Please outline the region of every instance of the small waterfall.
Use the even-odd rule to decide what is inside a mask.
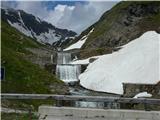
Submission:
[[[57,54],[57,65],[64,64],[69,64],[71,61],[71,53],[59,52]]]
[[[81,67],[80,65],[70,64],[71,60],[72,62],[71,55],[70,53],[62,52],[58,52],[57,55],[57,59],[56,74],[59,78],[60,79],[67,83],[75,81],[78,81],[78,77],[81,71]],[[82,107],[99,108],[109,108],[107,109],[114,108],[119,108],[119,104],[118,103],[102,102],[91,102],[79,101],[75,101],[74,104],[75,107]],[[70,91],[71,95],[80,95],[84,96],[86,95],[90,95],[89,91],[87,90],[76,89],[71,87],[70,86]]]
[[[78,81],[78,77],[80,73],[81,67],[82,66],[78,65],[70,64],[71,60],[72,60],[71,58],[71,54],[69,53],[62,52],[58,52],[57,57],[57,62],[56,71],[56,75],[62,80],[67,83],[69,82]]]
[[[76,65],[66,64],[60,64],[62,65],[57,65],[57,66],[56,70],[57,68],[56,72],[58,73],[56,73],[60,79],[64,81],[65,82],[77,81],[78,79],[78,77],[80,73],[80,65]]]

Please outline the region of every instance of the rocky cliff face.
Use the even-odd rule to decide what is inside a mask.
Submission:
[[[91,29],[94,28],[94,30],[88,38],[85,43],[82,47],[82,55],[84,52],[84,50],[87,51],[87,49],[93,50],[101,48],[105,48],[102,52],[110,48],[112,49],[123,45],[127,43],[132,40],[137,38],[145,32],[150,30],[154,30],[160,33],[160,2],[133,2],[129,1],[131,2],[121,2],[119,3],[110,10],[103,14],[103,15],[98,22],[94,24],[84,31],[82,32],[81,36]]]
[[[104,14],[100,19],[94,26],[95,26],[95,31],[91,34],[86,43],[83,47],[84,49],[89,47],[94,48],[106,46],[109,47],[113,47],[123,45],[130,41],[131,40],[136,38],[146,31],[153,30],[160,32],[160,23],[157,18],[158,17],[160,16],[160,2],[122,2],[117,5],[112,9]]]
[[[27,13],[21,10],[7,9],[1,9],[2,20],[6,22],[24,34],[30,37],[34,38],[38,41],[42,43],[49,44],[51,44],[57,41],[62,42],[71,37],[73,37],[77,34],[75,32],[65,29],[56,28],[56,27],[49,23],[45,21],[44,21],[37,17]]]

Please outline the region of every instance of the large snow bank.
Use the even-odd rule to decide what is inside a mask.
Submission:
[[[91,89],[97,91],[101,91],[119,94],[123,94],[123,87],[122,83],[131,83],[156,84],[160,79],[159,72],[160,62],[159,58],[160,54],[160,48],[159,50],[160,42],[160,35],[154,31],[150,31],[145,33],[139,38],[138,38],[127,44],[120,50],[111,54],[105,55],[104,55],[92,63],[87,67],[86,71],[79,76],[80,82],[81,85],[89,89]]]
[[[138,98],[147,97],[152,97],[152,94],[145,92],[140,92],[142,93],[138,93],[138,94],[134,96],[134,98]]]
[[[70,50],[73,49],[80,49],[87,39],[89,35],[93,32],[94,28],[92,29],[91,30],[88,34],[84,36],[77,42],[69,46],[68,48],[64,49],[64,51]]]

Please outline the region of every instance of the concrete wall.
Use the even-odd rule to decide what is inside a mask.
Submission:
[[[35,64],[37,64],[42,68],[44,68],[45,64],[51,64],[55,62],[56,60],[56,52],[55,51],[51,49],[41,48],[27,48],[27,50],[28,50],[33,53],[34,54],[32,54],[25,56],[25,60],[26,59]],[[52,57],[52,62],[51,59],[51,55]]]
[[[123,110],[103,109],[96,109],[84,108],[80,108],[62,107],[44,106],[40,106],[39,109],[39,113],[40,117],[39,120],[160,120],[160,111],[145,111],[127,110]]]

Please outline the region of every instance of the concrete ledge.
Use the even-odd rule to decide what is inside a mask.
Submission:
[[[160,120],[160,111],[146,111],[130,110],[106,109],[99,109],[81,108],[66,107],[62,107],[44,106],[40,106],[38,111],[40,116],[39,120]]]

